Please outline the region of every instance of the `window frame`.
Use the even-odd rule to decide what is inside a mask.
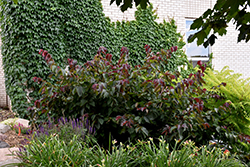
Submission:
[[[197,61],[201,60],[202,61],[206,61],[206,62],[210,60],[211,48],[210,44],[208,47],[208,55],[203,57],[196,57],[188,56],[187,51],[188,50],[187,47],[188,42],[187,41],[188,38],[187,33],[188,32],[186,28],[187,24],[187,21],[191,21],[193,22],[196,18],[189,17],[185,17],[185,35],[186,45],[185,52],[187,56],[188,61]],[[195,31],[197,31],[196,29]]]

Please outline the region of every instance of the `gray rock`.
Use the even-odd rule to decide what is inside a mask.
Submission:
[[[8,137],[7,136],[1,133],[0,134],[0,141],[4,140]]]
[[[20,124],[24,126],[26,128],[30,127],[29,126],[29,120],[24,119],[20,118],[18,118],[15,122],[16,125]]]
[[[15,155],[15,152],[19,152],[19,148],[15,147],[11,148],[0,148],[0,162],[4,161],[8,159],[13,159],[16,157],[14,156],[10,156],[12,153],[12,151]]]
[[[0,148],[8,148],[9,146],[6,142],[2,141],[0,141]]]
[[[20,125],[26,128],[30,127],[29,126],[29,120],[24,119],[20,118],[10,118],[1,122],[0,123],[1,124],[3,124],[11,126],[17,125],[16,126]]]
[[[9,125],[1,124],[0,122],[0,133],[5,133],[9,131],[10,130],[10,126]]]

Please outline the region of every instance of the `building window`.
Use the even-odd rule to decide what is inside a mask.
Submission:
[[[191,43],[188,43],[187,40],[189,36],[189,35],[193,34],[197,32],[197,30],[190,30],[190,27],[193,22],[193,19],[186,19],[186,52],[188,59],[193,65],[194,67],[196,66],[198,61],[200,60],[204,63],[208,62],[209,60],[209,58],[210,50],[209,45],[206,49],[203,45],[197,46],[197,39]]]

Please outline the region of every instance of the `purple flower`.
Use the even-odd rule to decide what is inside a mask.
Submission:
[[[74,122],[72,120],[72,126],[74,130]]]
[[[48,123],[48,127],[50,128],[52,124],[49,120]]]
[[[60,123],[61,121],[63,125],[65,123],[63,117],[61,117],[60,119]]]
[[[92,127],[89,127],[89,132],[92,133]]]
[[[40,128],[40,130],[43,134],[44,133],[44,129],[42,125]]]

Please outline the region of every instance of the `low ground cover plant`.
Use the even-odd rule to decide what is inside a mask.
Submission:
[[[35,166],[46,166],[50,167],[59,166],[73,166],[77,167],[84,166],[97,166],[102,167],[106,166],[111,167],[124,166],[130,167],[147,166],[168,167],[166,166],[175,167],[177,166],[182,167],[188,167],[195,166],[202,167],[206,166],[213,167],[239,167],[244,165],[238,160],[227,150],[222,150],[218,148],[207,146],[196,147],[194,142],[190,140],[183,142],[181,146],[177,148],[178,140],[176,143],[175,147],[171,148],[162,137],[155,143],[151,137],[146,141],[139,141],[134,144],[130,143],[126,145],[122,143],[117,143],[117,141],[113,140],[112,150],[109,151],[102,148],[96,143],[92,142],[82,144],[77,138],[79,136],[73,136],[72,140],[68,143],[67,143],[60,139],[57,135],[53,136],[47,136],[44,142],[37,140],[32,140],[29,145],[26,145],[16,153],[23,162],[18,165],[37,167]]]

